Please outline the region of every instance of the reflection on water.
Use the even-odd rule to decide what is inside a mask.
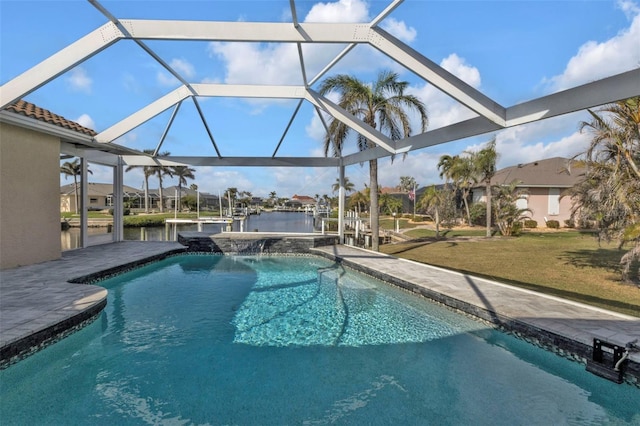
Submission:
[[[304,233],[313,232],[314,228],[314,221],[313,216],[304,213],[282,212],[267,212],[260,215],[251,215],[243,226],[245,231],[276,232]],[[167,237],[167,229],[163,226],[158,227],[144,227],[124,228],[124,239],[132,241],[164,241],[173,239],[172,232]],[[71,228],[61,232],[61,246],[63,251],[80,247],[80,228]],[[87,229],[89,245],[111,241],[111,235],[110,228],[104,227],[92,227]],[[204,224],[202,231],[213,234],[222,232],[224,225],[216,224]],[[182,224],[177,227],[178,232],[198,231],[196,224]],[[237,221],[234,226],[238,227]]]

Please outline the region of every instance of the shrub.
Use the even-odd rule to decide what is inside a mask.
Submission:
[[[570,228],[575,228],[575,224],[574,220],[570,219],[568,219],[564,221],[565,225],[565,227]]]
[[[123,211],[123,216],[127,216],[130,215],[131,212],[129,208],[125,208]],[[110,210],[109,208],[109,213],[112,217],[114,213],[114,209],[112,208]]]
[[[475,225],[486,225],[486,203],[482,202],[478,202],[471,205],[470,212],[471,222]]]
[[[559,229],[560,226],[559,221],[555,220],[549,220],[545,223],[548,228],[555,229]]]
[[[528,219],[524,221],[524,227],[527,228],[537,228],[537,221],[530,219]]]
[[[161,216],[131,216],[124,219],[123,224],[124,227],[143,227],[164,226],[164,218]]]

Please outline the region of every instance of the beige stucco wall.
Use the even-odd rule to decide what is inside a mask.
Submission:
[[[60,258],[61,254],[60,230],[59,165],[60,142],[58,138],[5,123],[0,123],[0,270]]]
[[[533,211],[527,215],[538,222],[538,227],[545,228],[546,226],[544,220],[545,216],[547,220],[557,220],[562,228],[565,226],[565,220],[569,219],[571,211],[572,205],[570,197],[560,197],[559,202],[559,209],[556,215],[549,212],[549,188],[528,188],[527,207]],[[558,190],[560,196],[566,190],[563,188]]]
[[[545,219],[550,220],[557,220],[561,227],[565,227],[565,220],[570,219],[572,206],[572,199],[568,196],[562,196],[565,192],[567,188],[561,188],[557,189],[560,195],[559,200],[558,211],[556,215],[549,212],[549,197],[550,189],[545,187],[543,188],[523,188],[527,193],[526,197],[527,201],[526,207],[532,210],[524,215],[538,222],[537,223],[539,228],[546,228]],[[485,202],[484,188],[477,188],[473,190],[472,196],[473,202]]]

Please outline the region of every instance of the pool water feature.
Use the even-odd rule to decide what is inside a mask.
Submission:
[[[325,259],[310,257],[184,255],[172,257],[101,282],[109,291],[108,305],[96,322],[46,349],[0,372],[0,419],[2,424],[443,424],[527,424],[640,424],[640,389],[614,384],[585,372],[584,366],[540,349],[407,292],[356,273]]]

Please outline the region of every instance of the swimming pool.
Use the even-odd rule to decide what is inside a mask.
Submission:
[[[462,424],[640,424],[638,388],[614,384],[584,372],[584,366],[539,349],[416,296],[345,269],[338,264],[316,257],[245,257],[193,255],[173,257],[101,282],[109,291],[108,306],[97,321],[60,342],[0,372],[0,417],[2,424]]]

